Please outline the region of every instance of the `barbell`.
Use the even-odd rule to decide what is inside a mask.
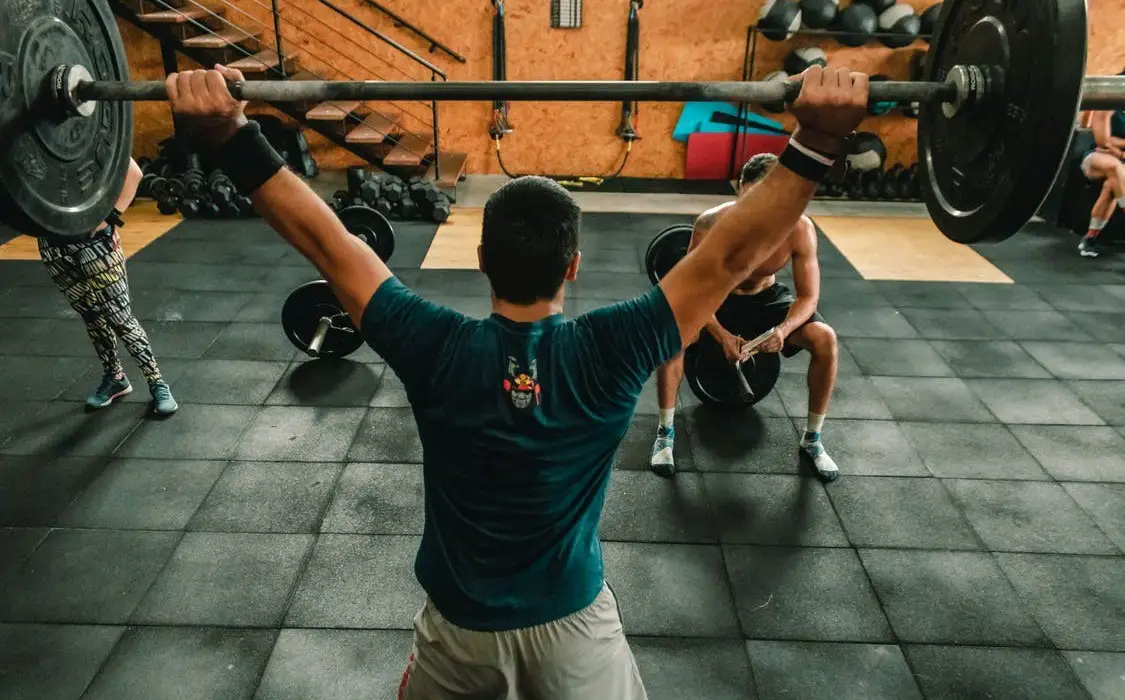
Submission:
[[[872,83],[872,102],[919,103],[918,156],[924,198],[933,220],[948,238],[963,243],[1004,240],[1022,229],[1045,199],[1066,157],[1078,110],[1125,107],[1125,77],[1084,77],[1087,36],[1085,0],[950,0],[944,3],[929,49],[922,81]],[[0,143],[0,218],[12,228],[31,235],[83,236],[109,215],[125,179],[134,121],[127,101],[168,100],[163,82],[130,82],[121,38],[107,0],[21,0],[0,4]],[[770,102],[796,99],[799,85],[761,82],[509,82],[256,81],[232,85],[232,94],[242,99],[276,102],[305,100],[700,101]]]

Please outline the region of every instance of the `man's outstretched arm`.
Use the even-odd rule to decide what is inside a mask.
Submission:
[[[786,166],[787,158],[783,156],[782,162],[723,213],[704,240],[663,278],[660,284],[675,316],[684,346],[695,341],[700,330],[712,317],[728,294],[754,269],[768,258],[786,238],[804,212],[817,187],[816,179],[803,176]],[[868,91],[867,77],[844,68],[827,70],[815,67],[803,74],[801,95],[790,108],[801,124],[794,138],[800,148],[835,155],[839,154],[845,138],[854,131],[866,114]]]
[[[280,163],[280,158],[270,149],[263,155],[269,162],[233,163],[229,171],[233,178],[234,171],[251,184],[248,188],[255,209],[276,232],[313,264],[332,288],[357,328],[361,326],[364,310],[376,291],[393,273],[363,241],[349,233],[328,206],[302,181]],[[244,105],[231,96],[227,83],[244,79],[239,71],[217,66],[213,71],[191,71],[170,75],[166,82],[172,110],[194,129],[198,140],[218,152],[225,149],[227,159],[237,160],[242,142],[257,126],[249,126],[243,111]],[[264,157],[255,149],[255,158]]]

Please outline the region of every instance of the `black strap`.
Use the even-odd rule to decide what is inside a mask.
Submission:
[[[492,41],[493,65],[493,81],[506,81],[506,37],[504,17],[504,5],[503,0],[492,0],[496,10],[494,15]],[[493,113],[489,128],[489,134],[496,141],[513,130],[510,120],[510,102],[497,100],[493,102]]]
[[[627,20],[626,49],[624,75],[624,80],[629,81],[639,80],[639,10],[643,5],[643,0],[633,0],[630,4],[630,9]],[[623,101],[621,119],[616,134],[626,142],[631,142],[639,138],[636,132],[634,118],[638,111],[638,103],[634,101]]]

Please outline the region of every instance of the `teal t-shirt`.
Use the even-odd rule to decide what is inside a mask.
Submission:
[[[602,588],[604,577],[598,526],[615,453],[630,424],[640,392],[653,370],[680,351],[680,334],[668,302],[659,286],[634,299],[598,309],[570,321],[559,314],[533,323],[517,323],[497,315],[477,320],[423,299],[392,277],[377,290],[363,314],[362,331],[366,340],[403,382],[412,406],[423,448],[426,523],[414,569],[418,580],[442,615],[458,627],[480,630],[502,630],[532,626],[560,618],[590,605]]]

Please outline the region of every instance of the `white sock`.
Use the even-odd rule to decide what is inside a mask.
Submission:
[[[818,414],[810,412],[807,417],[807,423],[805,437],[806,440],[811,440],[814,436],[819,437],[819,434],[822,430],[825,418],[825,414]]]
[[[1090,223],[1089,230],[1092,231],[1099,231],[1105,228],[1108,221],[1104,219],[1092,218]]]
[[[659,409],[658,413],[659,415],[659,427],[662,428],[669,429],[673,428],[674,422],[674,416],[675,408],[669,409]]]
[[[1125,196],[1122,197],[1117,199],[1116,202],[1118,208],[1121,209],[1125,209]]]

